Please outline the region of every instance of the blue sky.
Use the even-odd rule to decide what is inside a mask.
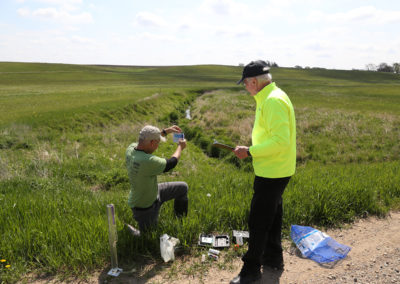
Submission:
[[[143,1],[123,0],[0,0],[0,61],[43,62],[86,64],[155,65],[225,64],[235,65],[257,59],[275,61],[281,66],[291,67],[296,65],[340,69],[364,68],[369,63],[375,64],[400,62],[400,0],[376,0],[331,1],[323,0],[200,0],[196,1],[190,0],[149,0]]]

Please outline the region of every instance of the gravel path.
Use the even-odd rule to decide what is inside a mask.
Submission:
[[[264,271],[262,280],[258,282],[263,284],[274,283],[369,283],[400,283],[400,212],[392,212],[386,219],[380,219],[373,217],[359,220],[346,229],[336,230],[330,230],[325,232],[340,243],[350,246],[352,249],[345,259],[332,268],[322,267],[313,261],[299,257],[290,247],[290,242],[284,243],[287,248],[284,253],[285,269],[282,274],[274,271]],[[235,260],[233,265],[234,269],[229,271],[217,269],[211,269],[203,279],[203,281],[190,277],[178,277],[179,279],[165,281],[163,276],[159,275],[150,279],[145,283],[229,283],[230,280],[239,273],[242,262],[239,260]],[[126,283],[136,283],[134,281]]]

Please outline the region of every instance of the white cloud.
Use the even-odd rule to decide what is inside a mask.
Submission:
[[[322,51],[327,49],[328,47],[328,45],[319,41],[311,41],[313,42],[306,43],[304,46],[304,48],[312,51]]]
[[[84,2],[81,0],[36,0],[36,2],[44,3],[49,4],[63,5],[68,4],[81,4]]]
[[[201,28],[204,24],[205,23],[201,24],[197,18],[196,15],[190,15],[186,14],[180,18],[175,20],[173,24],[174,25],[176,26],[177,30],[182,31],[187,31],[192,30],[197,28]]]
[[[204,2],[204,4],[206,9],[220,15],[227,15],[231,14],[232,6],[232,2],[228,0],[208,0]]]
[[[64,10],[55,8],[40,8],[32,11],[26,8],[21,8],[17,10],[17,11],[20,16],[25,17],[30,17],[42,19],[47,20],[53,20],[64,23],[74,24],[85,23],[90,23],[94,21],[90,13],[86,12],[79,13],[73,14]]]
[[[27,17],[43,19],[48,20],[54,20],[60,22],[64,24],[72,24],[89,23],[93,22],[92,16],[89,12],[81,11],[81,5],[83,4],[83,0],[20,0],[16,0],[20,3],[24,3],[31,8],[24,7],[17,10],[18,14],[23,17]],[[41,4],[45,4],[47,6],[33,9],[32,10],[32,6],[35,2],[36,6]]]
[[[185,31],[189,30],[194,27],[189,23],[185,22],[180,24],[179,23],[178,27],[180,30]]]
[[[30,11],[29,9],[25,8],[21,8],[17,10],[17,13],[21,16],[26,17],[24,16],[29,16],[31,12]]]
[[[175,41],[177,37],[165,35],[164,34],[160,35],[161,34],[156,34],[145,32],[141,34],[140,33],[139,38],[147,40],[156,41]]]
[[[250,26],[245,25],[241,26],[241,25],[236,27],[230,26],[219,26],[218,28],[214,28],[215,29],[215,33],[214,34],[219,37],[240,38],[258,38],[263,36],[264,34],[262,30],[258,28]],[[214,29],[210,25],[209,29],[211,30]]]
[[[325,3],[323,2],[327,0],[269,0],[268,2],[268,6],[283,7],[287,8],[295,5],[303,5],[301,6],[310,5],[316,5],[320,3]]]
[[[68,11],[76,11],[80,9],[80,5],[83,3],[82,0],[35,0],[45,4],[55,6],[59,8],[60,9]]]
[[[314,22],[325,22],[334,23],[338,25],[355,24],[355,23],[364,24],[376,24],[380,25],[395,22],[400,22],[400,11],[380,10],[372,6],[364,6],[345,12],[330,14],[325,13],[318,11],[314,11],[309,14],[308,19]]]
[[[71,42],[75,43],[84,44],[95,44],[95,41],[92,39],[87,37],[83,37],[74,35],[74,36],[71,37]]]
[[[371,0],[366,4],[360,0],[348,5],[343,5],[344,1],[334,4],[327,4],[322,0],[269,0],[265,1],[215,0],[189,1],[182,5],[174,7],[166,3],[123,1],[118,2],[118,9],[109,1],[57,0],[13,0],[17,4],[18,25],[10,22],[0,35],[1,50],[0,55],[5,59],[57,62],[159,65],[168,64],[199,64],[203,63],[230,64],[245,63],[258,58],[277,62],[281,66],[301,65],[340,68],[362,68],[366,63],[393,62],[399,59],[400,40],[396,38],[396,31],[400,18],[398,5],[382,5],[376,0]],[[82,27],[81,23],[89,23],[96,20],[96,24]],[[40,20],[52,25],[36,24]],[[30,21],[21,21],[21,17],[28,18]],[[51,33],[45,27],[53,26]],[[116,21],[108,21],[114,17],[119,17]],[[0,21],[12,21],[6,18]],[[17,33],[24,31],[23,36]]]
[[[6,38],[5,44],[1,49],[0,54],[8,54],[7,57],[0,56],[0,60],[38,62],[52,62],[75,63],[85,62],[90,63],[95,63],[100,61],[102,56],[97,53],[101,46],[98,42],[90,38],[74,35],[69,35],[59,31],[60,30],[45,30],[43,31],[33,31],[21,32],[5,36],[0,35],[0,39],[1,43]],[[101,50],[100,54],[105,54],[105,50]]]
[[[61,12],[54,8],[40,8],[36,10],[35,9],[32,13],[32,16],[36,16],[40,18],[51,18],[56,19],[60,17],[61,16]]]
[[[76,9],[84,2],[81,0],[31,0],[37,3],[42,3],[47,5],[63,7],[72,9]]]
[[[152,13],[146,12],[140,12],[136,15],[134,23],[136,25],[151,27],[161,27],[166,25],[166,22],[159,16]]]
[[[29,0],[14,0],[18,3],[23,3],[30,4],[28,3],[34,4],[32,3],[41,4],[46,4],[46,6],[52,6],[61,8],[65,10],[71,11],[78,10],[81,4],[83,4],[83,0]]]
[[[200,5],[200,10],[205,11],[203,12],[215,14],[222,16],[232,16],[249,15],[249,9],[247,5],[242,3],[237,2],[232,0],[206,0]]]

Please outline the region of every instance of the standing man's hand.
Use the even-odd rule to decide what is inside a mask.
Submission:
[[[248,154],[249,148],[250,147],[244,146],[236,146],[236,147],[233,151],[234,153],[239,159],[243,159],[249,156]]]

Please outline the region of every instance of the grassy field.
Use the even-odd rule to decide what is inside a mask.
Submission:
[[[112,203],[116,206],[118,234],[118,253],[121,266],[130,266],[143,260],[160,261],[159,238],[164,232],[179,238],[186,253],[196,255],[200,249],[195,246],[200,232],[230,232],[234,229],[247,230],[247,218],[252,192],[253,175],[251,160],[239,161],[232,154],[210,147],[213,139],[232,145],[240,144],[249,145],[255,106],[254,99],[246,94],[241,86],[234,85],[241,74],[241,68],[230,66],[143,67],[137,66],[88,66],[53,64],[0,63],[0,234],[0,258],[5,260],[0,266],[0,282],[12,283],[31,271],[61,277],[84,276],[96,269],[108,268],[109,256],[106,205]],[[321,228],[340,225],[371,214],[383,216],[391,209],[400,209],[400,77],[394,74],[316,69],[305,70],[274,68],[272,73],[277,84],[288,93],[295,107],[297,123],[297,171],[284,194],[284,232],[286,237],[291,224],[311,225]],[[174,218],[172,204],[162,207],[158,230],[136,239],[126,230],[125,223],[136,224],[127,205],[128,185],[124,156],[126,147],[137,139],[138,131],[147,122],[163,128],[175,122],[182,127],[189,142],[177,167],[173,172],[160,176],[159,182],[183,180],[189,184],[190,207],[188,217],[181,222]],[[176,145],[169,139],[156,153],[167,158],[174,152]],[[185,111],[190,108],[192,120],[185,119]]]

